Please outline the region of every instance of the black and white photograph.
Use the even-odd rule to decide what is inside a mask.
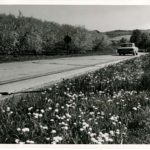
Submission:
[[[109,145],[150,144],[150,45],[150,5],[88,5],[47,4],[13,4],[0,4],[0,144],[23,144],[27,145],[31,144],[54,145],[52,144],[65,145],[71,144],[76,145],[82,144],[95,145],[100,144]]]

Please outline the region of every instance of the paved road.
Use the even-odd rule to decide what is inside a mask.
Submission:
[[[137,56],[126,56],[100,55],[98,56],[91,56],[75,57],[63,58],[47,60],[42,60],[28,61],[22,62],[4,63],[0,64],[0,92],[7,92],[22,91],[24,90],[38,88],[44,86],[49,85],[55,82],[60,81],[64,78],[69,78],[78,75],[82,74],[89,71],[95,70],[102,67],[107,64],[110,64],[115,63],[119,61],[136,57]],[[138,55],[142,55],[144,54],[140,54]]]

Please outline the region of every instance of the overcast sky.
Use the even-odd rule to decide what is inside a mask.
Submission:
[[[99,5],[92,6],[74,5],[69,5],[71,6],[65,5],[33,5],[0,5],[0,13],[4,13],[8,14],[10,13],[15,15],[18,16],[18,10],[20,10],[23,14],[25,16],[33,17],[49,21],[53,21],[57,22],[61,24],[68,24],[85,26],[87,29],[94,30],[96,29],[100,31],[106,31],[120,29],[143,29],[150,29],[150,5],[144,6],[145,5],[135,6],[132,5],[128,6],[115,6],[105,5],[107,6]]]

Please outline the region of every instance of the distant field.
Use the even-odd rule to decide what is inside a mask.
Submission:
[[[131,35],[121,35],[123,36],[119,36],[115,37],[109,39],[113,40],[118,41],[123,38],[127,38],[125,39],[130,40]]]

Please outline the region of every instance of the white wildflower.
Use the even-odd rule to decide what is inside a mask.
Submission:
[[[52,130],[51,133],[54,133],[52,134],[56,133],[56,130]]]
[[[30,131],[29,128],[24,128],[23,127],[22,132],[29,132]]]

